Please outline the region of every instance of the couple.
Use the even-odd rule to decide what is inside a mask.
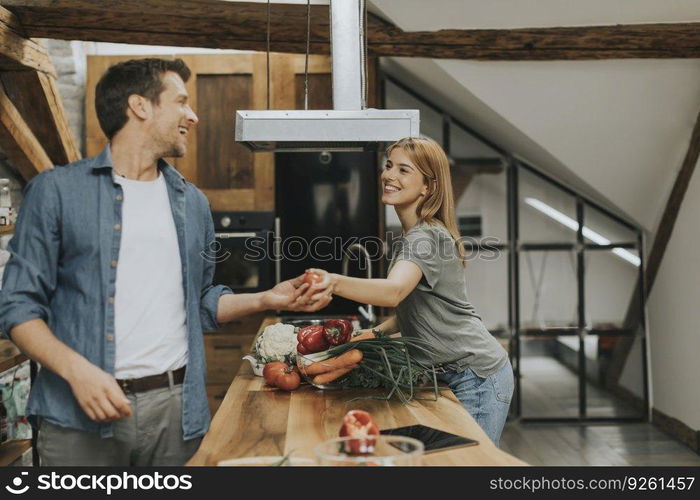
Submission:
[[[228,287],[212,284],[214,264],[202,258],[202,253],[215,238],[209,205],[204,195],[161,158],[185,155],[188,135],[197,121],[184,86],[191,73],[182,60],[143,59],[124,62],[107,69],[96,88],[96,110],[101,127],[110,142],[100,155],[42,173],[28,185],[13,239],[0,297],[0,331],[6,332],[22,351],[42,366],[31,391],[27,412],[39,430],[38,451],[43,465],[183,465],[196,450],[209,425],[202,332],[216,330],[221,324],[257,311],[282,309],[313,312],[329,303],[332,293],[381,305],[397,305],[397,319],[384,322],[376,332],[425,335],[427,323],[435,325],[437,352],[450,355],[439,359],[444,378],[478,421],[482,412],[499,435],[512,389],[512,375],[505,351],[490,337],[464,296],[463,268],[454,276],[454,265],[463,266],[462,247],[448,263],[407,252],[394,265],[387,280],[376,280],[371,290],[360,290],[362,281],[322,273],[324,281],[308,291],[299,278],[286,281],[263,293],[233,295]],[[383,199],[400,209],[408,244],[414,235],[456,234],[447,164],[421,163],[418,153],[441,149],[429,140],[409,139],[395,145],[382,178],[386,185]],[[434,323],[423,315],[438,312],[442,324]],[[507,370],[510,375],[510,391],[501,380]]]

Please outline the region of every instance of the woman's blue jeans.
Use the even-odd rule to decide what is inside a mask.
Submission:
[[[506,421],[514,388],[514,380],[512,367],[509,360],[505,365],[496,372],[485,378],[479,377],[469,367],[460,372],[448,372],[437,375],[438,379],[446,382],[463,406],[472,416],[496,446],[499,446],[500,437]]]

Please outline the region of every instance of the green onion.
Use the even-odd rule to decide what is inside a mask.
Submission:
[[[359,349],[363,354],[363,359],[357,368],[338,381],[339,386],[347,388],[379,388],[390,389],[385,396],[365,396],[352,399],[377,399],[388,400],[396,396],[402,403],[407,404],[415,400],[437,400],[439,392],[434,366],[419,362],[410,355],[409,348],[413,348],[431,354],[429,343],[419,339],[404,337],[382,337],[343,344],[332,348],[327,351],[331,356],[338,356],[351,349]],[[429,390],[433,392],[433,398],[420,398],[416,396],[417,392]],[[421,385],[427,382],[432,382],[429,386]]]

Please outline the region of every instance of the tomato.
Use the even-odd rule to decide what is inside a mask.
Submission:
[[[372,436],[379,436],[379,430],[368,412],[360,410],[351,410],[343,417],[343,421],[339,433],[340,437],[350,437],[358,439],[351,439],[345,442],[345,452],[351,454],[357,455],[362,454],[368,454],[373,452],[376,441]]]
[[[327,350],[330,346],[325,336],[325,329],[323,325],[310,325],[299,330],[297,337],[300,345],[309,353],[314,353]]]
[[[289,370],[285,370],[282,374],[278,375],[276,382],[276,386],[280,389],[286,391],[291,391],[295,390],[300,386],[301,382],[300,376],[298,372],[291,368]]]
[[[332,319],[324,322],[325,333],[325,337],[330,345],[335,346],[349,342],[352,335],[353,329],[352,323],[350,321],[343,319]]]
[[[303,281],[304,283],[308,283],[310,287],[316,284],[321,282],[323,280],[322,276],[318,274],[313,272],[307,271],[303,277]]]
[[[285,370],[289,367],[286,363],[282,362],[270,362],[265,365],[263,371],[263,376],[267,384],[270,385],[275,386],[277,377],[285,372]]]

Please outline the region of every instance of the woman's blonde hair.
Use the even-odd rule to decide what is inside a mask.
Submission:
[[[466,254],[456,222],[449,161],[442,147],[436,142],[431,139],[422,137],[407,137],[399,140],[389,146],[386,152],[387,157],[396,149],[402,150],[423,175],[428,186],[427,194],[417,206],[416,210],[419,221],[431,224],[440,223],[447,229],[453,238],[462,265],[466,264]]]

